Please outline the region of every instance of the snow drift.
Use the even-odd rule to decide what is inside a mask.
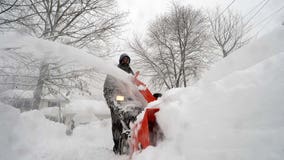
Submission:
[[[137,159],[186,159],[211,160],[228,159],[232,160],[237,159],[247,160],[256,159],[260,160],[275,159],[279,160],[284,158],[284,67],[284,28],[282,28],[243,48],[217,64],[205,75],[204,79],[194,86],[183,89],[177,89],[169,91],[160,101],[161,110],[158,114],[158,120],[164,132],[167,139],[155,148],[150,148],[135,157]]]
[[[284,28],[282,27],[234,53],[214,66],[198,84],[187,88],[170,90],[159,100],[150,104],[149,107],[157,106],[161,108],[157,118],[165,135],[165,140],[159,143],[157,147],[149,147],[140,153],[136,153],[131,159],[142,160],[150,159],[163,160],[171,159],[184,160],[190,159],[205,160],[218,160],[222,159],[235,160],[250,160],[254,159],[261,160],[282,160],[284,156],[284,43]],[[37,111],[22,113],[11,107],[0,103],[0,159],[48,160],[57,159],[66,159],[70,160],[83,159],[89,160],[128,159],[124,156],[115,156],[112,152],[111,119],[97,119],[90,124],[78,126],[72,136],[65,135],[65,126],[45,119],[42,113]],[[35,41],[45,48],[45,40]],[[58,53],[65,52],[62,48]],[[47,46],[53,46],[50,41]],[[0,38],[0,42],[5,41]],[[83,103],[80,107],[84,107]]]
[[[67,160],[84,159],[115,159],[111,149],[112,145],[111,131],[111,124],[109,120],[95,121],[89,124],[82,126],[78,126],[71,136],[65,135],[66,127],[64,124],[56,123],[46,119],[42,113],[38,111],[23,112],[21,115],[18,110],[4,104],[0,104],[0,125],[1,129],[0,144],[0,160],[15,160],[19,159],[24,160],[47,160],[56,159]]]

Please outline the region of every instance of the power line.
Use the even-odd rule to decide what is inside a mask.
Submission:
[[[230,4],[218,15],[216,19],[217,19],[228,9],[229,9],[230,6],[234,3],[235,3],[236,0],[232,0]]]
[[[263,3],[263,4],[256,12],[246,23],[249,23],[255,16],[259,14],[262,9],[267,5],[270,0],[265,0],[267,1]]]
[[[257,31],[256,31],[255,35],[257,35],[263,30],[264,30],[267,25],[268,24],[274,19],[270,19]]]
[[[262,23],[267,20],[267,19],[271,17],[275,14],[276,14],[282,10],[283,8],[284,10],[284,4],[283,6],[276,10],[268,16],[262,19],[262,20],[255,24],[255,26],[256,26]]]
[[[273,20],[271,17],[272,16],[275,14],[279,13],[283,8],[284,10],[284,4],[283,6],[273,12],[268,16],[264,18],[253,26],[257,26],[266,21],[268,22],[264,23],[264,24],[261,29],[258,30],[255,35],[259,34],[266,26],[268,24]]]
[[[243,16],[245,18],[250,14],[264,2],[268,0],[263,0],[257,4]]]

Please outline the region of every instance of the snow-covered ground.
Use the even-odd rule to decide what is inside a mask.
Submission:
[[[165,134],[165,140],[154,147],[149,147],[140,153],[135,153],[132,159],[141,160],[155,159],[160,160],[169,160],[173,159],[182,160],[194,159],[199,160],[284,160],[284,30],[284,26],[245,47],[215,65],[204,77],[200,82],[191,87],[171,90],[165,93],[161,99],[148,105],[149,107],[158,106],[162,109],[157,114],[158,121]],[[39,111],[33,111],[21,113],[16,109],[1,103],[0,108],[0,160],[7,160],[84,160],[104,160],[115,159],[119,160],[128,159],[128,156],[118,156],[113,154],[112,149],[111,123],[109,117],[98,118],[107,112],[104,108],[106,104],[99,101],[90,103],[85,101],[75,102],[70,107],[71,112],[92,112],[97,113],[91,123],[76,126],[71,137],[65,134],[66,126],[45,119],[43,113]],[[29,42],[34,41],[45,53],[57,55],[68,51],[75,55],[74,50],[62,45],[53,44],[57,47],[51,47],[53,43],[40,40],[16,37],[18,43],[12,42],[13,35],[9,37],[0,38],[0,49],[3,54],[4,47],[20,44],[29,53],[39,51]],[[83,51],[77,50],[81,55],[76,57],[80,62],[86,61],[87,65],[102,63],[95,58],[82,56]],[[102,67],[98,66],[106,73],[111,72],[113,67]],[[50,52],[59,50],[55,53]]]

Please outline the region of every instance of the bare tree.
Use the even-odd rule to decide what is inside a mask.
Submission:
[[[90,80],[96,78],[96,74],[93,68],[88,68],[76,65],[76,63],[68,62],[64,59],[52,58],[46,58],[45,57],[43,61],[42,58],[38,59],[27,53],[23,53],[22,48],[5,48],[0,50],[0,59],[1,57],[0,66],[0,85],[2,90],[11,89],[34,90],[34,94],[33,103],[31,107],[38,110],[42,97],[49,95],[53,95],[59,97],[67,99],[70,92],[75,91],[88,94],[92,94],[90,87]]]
[[[95,46],[97,48],[106,42],[115,35],[124,24],[122,21],[126,14],[117,11],[116,6],[117,6],[115,0],[15,0],[6,0],[1,2],[1,6],[6,6],[1,9],[0,20],[0,24],[2,31],[13,29],[21,30],[34,36],[54,41],[59,41],[66,44],[75,46],[79,48],[86,47],[91,47]],[[74,70],[67,74],[65,78],[52,78],[50,67],[59,70],[63,70],[61,65],[57,65],[56,61],[52,63],[45,61],[40,61],[38,68],[39,68],[38,77],[39,77],[34,94],[34,109],[38,108],[39,103],[45,87],[54,92],[57,91],[47,86],[52,86],[57,88],[66,89],[66,84],[71,80],[82,84],[73,83],[77,86],[83,85],[82,81],[75,81],[74,78],[78,78],[82,76],[82,72],[74,71]],[[63,79],[68,79],[68,81],[62,80]]]
[[[145,71],[147,73],[151,76],[151,82],[156,86],[161,87],[166,86],[166,88],[184,87],[188,86],[188,82],[193,79],[198,77],[200,70],[206,65],[205,61],[205,54],[203,54],[205,47],[205,43],[207,35],[206,19],[199,10],[195,10],[188,6],[181,6],[174,3],[170,12],[158,18],[150,25],[147,37],[143,43],[137,38],[129,44],[135,54],[136,53],[138,57],[138,62]]]
[[[11,3],[10,1],[10,3],[6,3],[6,1],[5,0],[1,0],[0,3],[0,15],[8,11],[14,7],[15,7],[15,6],[18,1],[19,0],[13,0],[15,1]]]
[[[41,98],[47,95],[53,95],[61,97],[67,99],[68,96],[72,90],[75,90],[91,94],[90,90],[89,89],[89,85],[87,77],[94,75],[94,69],[92,68],[84,68],[76,66],[72,66],[75,64],[69,63],[64,63],[64,61],[55,60],[40,62],[43,63],[39,65],[39,75],[37,84],[34,91],[34,96],[33,109],[38,109],[39,107]]]
[[[38,77],[37,75],[36,77],[35,68],[39,66],[37,66],[33,65],[33,60],[32,60],[27,56],[19,55],[19,54],[15,52],[20,48],[6,48],[2,50],[0,50],[0,60],[1,58],[0,65],[0,91],[6,90],[9,89],[33,89],[36,84],[36,81]]]
[[[248,43],[248,41],[252,38],[248,36],[248,32],[250,31],[250,28],[248,23],[244,23],[242,18],[241,15],[233,13],[232,11],[228,11],[224,13],[220,13],[219,9],[217,8],[215,12],[215,13],[209,15],[209,20],[211,28],[213,39],[213,43],[215,48],[216,48],[222,52],[223,57],[227,56],[235,50],[238,49]]]
[[[88,45],[102,43],[106,41],[119,31],[123,24],[122,21],[125,15],[125,13],[118,12],[116,8],[116,4],[114,0],[16,0],[5,0],[2,5],[8,6],[0,16],[0,25],[8,27],[5,29],[20,29],[34,36],[54,41],[58,41],[81,48]],[[8,8],[14,6],[14,7],[9,9]]]

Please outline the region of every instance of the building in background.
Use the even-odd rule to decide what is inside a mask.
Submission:
[[[7,104],[14,106],[16,108],[20,109],[21,112],[28,111],[32,109],[33,97],[33,90],[26,90],[14,89],[10,89],[0,93],[0,101]],[[68,102],[69,104],[69,100],[62,96],[58,95],[47,95],[43,97],[42,96],[39,109],[41,109],[51,107],[64,107]]]

